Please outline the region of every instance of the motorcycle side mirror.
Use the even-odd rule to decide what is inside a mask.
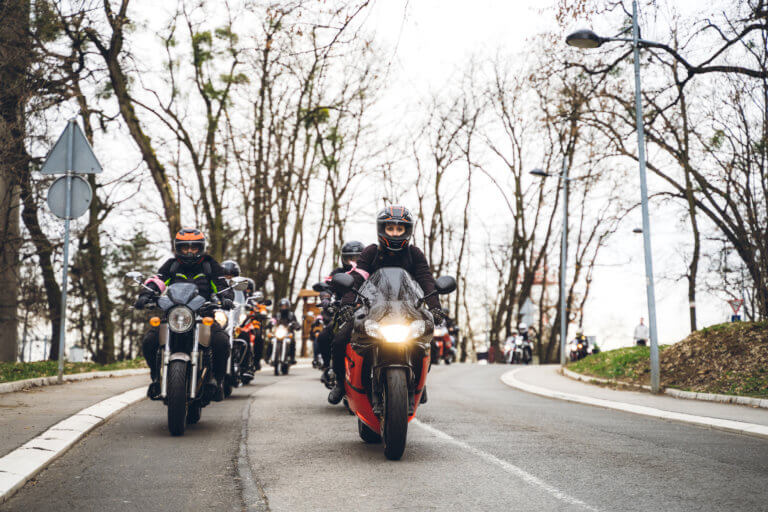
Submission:
[[[319,292],[328,291],[330,287],[326,282],[316,282],[312,287],[312,289],[317,292]]]
[[[237,291],[245,291],[248,286],[248,279],[240,277],[235,277],[231,279],[232,284],[231,287]]]
[[[335,288],[341,292],[346,293],[350,291],[354,285],[354,279],[351,275],[344,273],[334,274],[331,281]]]
[[[456,290],[457,286],[456,280],[451,276],[439,276],[435,283],[438,294],[443,295],[448,294]]]
[[[138,283],[142,283],[143,279],[143,275],[140,272],[132,271],[125,274],[124,279],[132,281]]]

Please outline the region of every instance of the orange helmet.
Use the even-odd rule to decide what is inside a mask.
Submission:
[[[199,230],[195,228],[182,228],[176,235],[174,241],[174,250],[176,258],[183,263],[188,264],[192,264],[200,261],[204,255],[206,242],[205,235]]]

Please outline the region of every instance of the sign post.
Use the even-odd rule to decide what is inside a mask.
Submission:
[[[102,169],[81,129],[74,118],[68,122],[67,126],[48,156],[41,169],[42,174],[65,174],[65,177],[57,179],[50,187],[48,193],[49,208],[57,216],[64,219],[64,240],[62,277],[61,314],[59,336],[58,371],[58,383],[63,382],[63,361],[66,337],[66,323],[70,227],[70,220],[81,216],[89,207],[93,195],[88,182],[77,174],[91,174],[100,173]]]

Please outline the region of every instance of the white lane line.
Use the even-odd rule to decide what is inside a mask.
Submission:
[[[38,436],[0,459],[0,503],[7,501],[18,489],[71,447],[91,430],[128,406],[141,400],[146,396],[146,386],[142,386],[104,400],[84,409],[56,424]]]
[[[501,468],[507,472],[516,476],[529,484],[540,488],[555,498],[568,504],[581,507],[587,510],[598,512],[598,509],[589,505],[578,499],[567,494],[546,482],[519,467],[457,439],[442,431],[436,428],[421,422],[417,419],[413,419],[411,423],[414,423],[440,439],[455,445]]]
[[[551,390],[538,386],[520,381],[514,375],[523,369],[518,369],[507,372],[501,376],[502,382],[511,387],[531,393],[551,398],[627,412],[657,418],[693,424],[701,426],[716,428],[733,432],[748,434],[764,437],[768,437],[768,426],[731,420],[681,413],[637,405]]]

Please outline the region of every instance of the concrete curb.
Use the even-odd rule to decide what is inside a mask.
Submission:
[[[663,393],[678,398],[741,405],[763,408],[768,408],[768,399],[763,399],[734,395],[727,395],[711,393],[693,392],[669,388],[665,388]],[[629,383],[579,374],[562,367],[562,375],[572,379],[590,383],[598,382],[596,383],[624,386],[636,389],[641,389],[650,391],[650,386]]]
[[[546,397],[594,406],[617,410],[657,418],[687,423],[744,434],[750,434],[768,439],[768,426],[730,420],[673,412],[655,408],[630,404],[614,401],[594,398],[551,390],[538,386],[519,381],[514,375],[522,369],[505,372],[501,377],[502,382],[511,387],[530,393]]]
[[[99,378],[118,377],[148,374],[149,369],[133,369],[106,371],[87,372],[62,376],[65,382],[71,382],[87,380]],[[9,382],[0,384],[0,394],[25,390],[34,387],[39,387],[58,384],[56,375],[50,377],[43,377]]]
[[[42,470],[64,453],[93,429],[128,406],[145,398],[145,387],[140,387],[109,398],[90,406],[54,425],[46,431],[0,459],[0,503],[4,503],[19,489]]]

